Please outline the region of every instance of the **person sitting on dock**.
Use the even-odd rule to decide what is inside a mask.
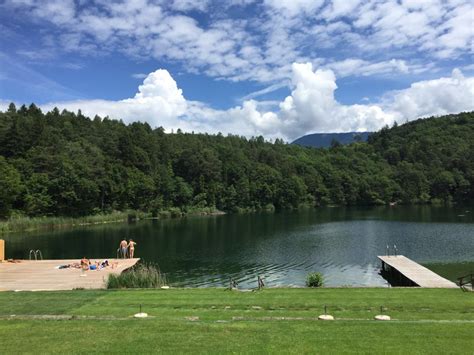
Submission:
[[[122,258],[126,258],[127,256],[128,248],[128,244],[126,240],[127,239],[123,239],[120,243],[119,247],[121,252]]]
[[[134,256],[134,252],[135,246],[137,243],[132,240],[134,239],[130,239],[128,246],[129,248],[129,258],[133,258]]]
[[[88,260],[85,256],[81,259],[81,262],[80,260],[81,268],[84,270],[88,270],[89,268],[90,262],[89,258]]]

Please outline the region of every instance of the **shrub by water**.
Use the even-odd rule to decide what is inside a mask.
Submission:
[[[166,280],[157,267],[149,264],[139,264],[130,270],[122,273],[120,275],[110,274],[107,280],[107,289],[128,288],[159,288],[166,284]]]
[[[314,272],[307,275],[306,280],[306,286],[309,287],[319,287],[323,286],[324,282],[323,276],[322,274],[318,272]]]

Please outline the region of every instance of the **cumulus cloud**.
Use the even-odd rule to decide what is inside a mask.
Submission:
[[[280,104],[280,110],[276,113],[277,117],[271,116],[265,116],[269,113],[260,113],[260,117],[253,113],[255,124],[264,134],[274,137],[279,135],[284,137],[293,138],[312,132],[374,131],[391,124],[395,121],[402,122],[422,117],[474,110],[474,78],[465,78],[459,69],[455,69],[451,77],[447,77],[414,83],[409,88],[387,94],[379,103],[360,105],[344,105],[336,100],[334,94],[337,87],[335,73],[331,70],[318,69],[314,71],[311,63],[294,63],[293,68],[292,82],[293,90]]]
[[[434,115],[440,115],[465,111],[470,111],[474,109],[474,77],[465,77],[459,69],[454,69],[452,73],[451,77],[445,77],[433,80],[423,81],[413,83],[408,89],[402,90],[388,94],[386,106],[399,117],[403,120]]]
[[[154,126],[163,126],[169,129],[175,129],[179,128],[179,117],[185,114],[188,106],[187,102],[182,93],[182,90],[178,88],[176,83],[167,70],[160,69],[150,73],[139,87],[138,91],[134,97],[118,101],[100,100],[79,100],[50,103],[42,106],[45,110],[50,110],[54,107],[65,108],[74,111],[81,110],[85,115],[93,117],[96,115],[107,116],[117,119],[122,119],[128,123],[135,121],[147,122]]]
[[[293,66],[292,85],[294,89],[279,105],[280,110],[277,114],[277,119],[270,115],[271,124],[265,125],[261,122],[270,121],[264,112],[258,119],[259,126],[267,135],[274,136],[280,134],[286,137],[294,138],[313,131],[322,132],[365,131],[391,123],[394,115],[384,112],[378,105],[342,105],[335,99],[334,94],[337,87],[335,73],[331,70],[320,69],[313,71],[312,63],[295,63]]]
[[[268,109],[267,103],[254,100],[246,100],[241,105],[225,110],[216,110],[201,102],[186,100],[176,82],[166,70],[160,69],[149,74],[140,86],[134,97],[118,101],[94,100],[65,101],[42,105],[43,109],[49,110],[56,106],[75,111],[79,109],[84,113],[90,116],[97,114],[123,120],[127,122],[138,121],[147,122],[154,127],[162,126],[168,131],[180,128],[186,131],[206,132],[213,133],[221,132],[249,136],[262,135],[268,138],[284,138],[290,140],[311,132],[373,131],[397,121],[401,122],[427,116],[474,110],[474,78],[464,76],[460,70],[454,70],[451,76],[414,83],[409,88],[389,93],[379,103],[346,105],[336,101],[335,94],[337,87],[335,73],[329,69],[314,69],[312,63],[293,63],[291,70],[291,93],[272,110]]]

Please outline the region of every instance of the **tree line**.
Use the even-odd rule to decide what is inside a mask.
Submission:
[[[7,218],[12,215],[41,216],[80,216],[132,209],[155,213],[171,208],[188,209],[210,207],[229,212],[283,209],[293,209],[301,206],[340,205],[370,205],[396,203],[460,202],[473,200],[474,172],[474,112],[422,119],[384,129],[370,135],[367,143],[358,142],[348,145],[332,144],[330,149],[316,149],[287,144],[281,138],[269,143],[262,136],[249,138],[233,135],[228,136],[177,132],[167,135],[161,127],[153,129],[146,123],[135,122],[127,125],[121,121],[95,116],[92,120],[81,113],[55,109],[44,114],[36,105],[16,107],[11,103],[6,112],[0,112],[0,217]]]

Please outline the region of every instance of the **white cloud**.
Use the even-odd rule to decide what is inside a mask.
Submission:
[[[284,81],[269,86],[257,91],[248,94],[241,98],[241,102],[242,101],[250,100],[255,98],[275,91],[283,88],[288,87],[289,83],[285,81]]]
[[[409,88],[387,94],[381,102],[369,104],[344,105],[336,100],[334,94],[337,87],[334,71],[327,69],[314,70],[311,63],[293,63],[292,68],[292,92],[272,110],[267,109],[276,105],[272,103],[245,100],[242,105],[226,110],[215,110],[203,103],[186,100],[175,81],[167,71],[160,69],[148,75],[133,98],[118,101],[90,100],[59,102],[43,105],[43,109],[50,110],[55,106],[75,111],[79,109],[84,113],[90,116],[97,114],[123,120],[127,122],[138,121],[147,122],[154,126],[162,126],[168,131],[180,128],[186,131],[217,133],[218,132],[250,136],[263,135],[268,138],[282,137],[291,140],[307,133],[319,132],[373,131],[396,121],[401,122],[427,116],[474,110],[474,77],[465,78],[459,70],[454,70],[451,77],[447,77],[414,83]]]
[[[292,16],[297,15],[303,12],[309,13],[313,12],[321,6],[325,2],[322,0],[264,0],[265,4],[271,8],[278,11],[280,14]]]
[[[384,112],[381,108],[375,105],[342,105],[334,98],[334,93],[337,88],[335,74],[330,70],[313,70],[311,63],[302,64],[294,63],[293,68],[293,82],[294,90],[280,105],[279,116],[282,128],[280,130],[284,132],[286,136],[293,138],[311,131],[329,132],[360,131],[370,130],[377,126],[382,126],[393,121],[392,115]]]
[[[451,77],[445,77],[433,80],[421,81],[413,84],[407,89],[391,93],[387,101],[386,105],[393,112],[403,120],[434,115],[441,115],[458,112],[474,110],[474,77],[465,78],[459,69],[454,69],[452,73]]]
[[[61,65],[61,66],[67,69],[74,70],[79,70],[84,68],[84,65],[82,64],[70,62],[66,62]]]
[[[210,3],[210,0],[173,0],[169,6],[173,9],[175,10],[182,11],[189,11],[193,10],[200,11],[205,11],[208,7]]]
[[[0,99],[0,111],[4,112],[7,111],[8,107],[11,102],[11,101]]]
[[[334,93],[337,87],[334,73],[330,70],[319,69],[314,72],[311,63],[302,64],[294,63],[292,82],[294,88],[290,95],[281,104],[277,122],[267,126],[259,125],[263,132],[269,136],[282,135],[289,138],[294,138],[310,132],[328,132],[371,131],[376,130],[396,120],[402,122],[422,117],[474,110],[474,78],[465,78],[459,70],[454,70],[451,77],[442,78],[414,83],[409,88],[387,94],[381,102],[375,104],[355,105],[344,105],[335,100]],[[263,120],[263,113],[258,122]]]
[[[145,79],[148,75],[144,73],[135,73],[131,75],[133,78],[138,79]]]
[[[472,51],[471,47],[474,36],[472,29],[472,16],[474,9],[472,2],[460,0],[454,3],[447,1],[425,1],[421,0],[415,1],[406,1],[398,2],[393,0],[384,2],[368,1],[352,15],[354,25],[358,28],[365,29],[366,35],[360,38],[358,45],[368,51],[379,50],[383,48],[411,48],[421,53],[425,53],[444,58],[451,56],[455,57]]]
[[[358,7],[362,0],[334,0],[329,3],[322,14],[323,17],[331,20],[342,16],[346,16],[350,14],[356,7]]]
[[[33,14],[39,17],[47,17],[49,21],[50,21],[58,25],[64,25],[73,20],[76,13],[74,0],[42,0],[40,4],[33,9]]]
[[[474,69],[474,63],[473,63],[466,65],[461,68],[465,71],[473,71]]]
[[[473,26],[474,7],[471,3],[455,8],[447,16],[449,19],[438,28],[438,37],[435,42],[424,43],[424,48],[430,48],[434,47],[438,56],[442,58],[447,58],[459,55],[460,49],[464,49],[468,51],[473,52],[474,33]]]
[[[98,100],[80,100],[50,103],[40,106],[46,110],[50,110],[54,107],[63,108],[74,111],[81,110],[85,115],[93,117],[97,114],[101,116],[107,116],[117,119],[122,119],[128,123],[135,121],[147,122],[154,126],[163,126],[169,129],[176,129],[180,127],[179,117],[183,116],[187,112],[188,105],[182,93],[168,71],[160,69],[149,74],[144,81],[142,85],[139,86],[138,91],[134,97],[118,101]],[[188,127],[181,127],[185,129]]]
[[[443,59],[460,57],[471,54],[473,39],[472,22],[473,4],[467,0],[452,1],[422,0],[399,1],[355,0],[268,0],[254,4],[258,11],[249,12],[242,16],[233,16],[234,11],[223,11],[223,7],[239,6],[244,8],[253,1],[236,1],[223,5],[219,1],[205,0],[197,1],[185,0],[163,1],[137,0],[110,1],[78,2],[71,0],[11,0],[1,8],[28,13],[41,28],[40,32],[63,51],[94,55],[103,55],[120,52],[137,59],[150,58],[178,63],[186,71],[234,81],[249,80],[271,84],[291,77],[291,62],[314,61],[322,57],[325,62],[340,62],[352,59],[353,53],[358,52],[361,60],[370,65],[388,62],[387,53],[391,53],[397,64],[404,63],[410,71],[414,55],[420,55],[417,65],[429,64]],[[193,11],[203,11],[205,15],[192,18]],[[371,75],[379,70],[367,70],[363,75]],[[338,47],[337,53],[325,49]],[[32,49],[22,49],[25,55]],[[397,74],[395,70],[382,72]]]
[[[351,58],[327,64],[326,67],[335,71],[339,77],[343,77],[352,75],[357,76],[366,76],[379,74],[396,73],[401,73],[406,74],[412,71],[421,70],[422,68],[409,65],[403,60],[392,59],[388,61],[385,61],[372,63],[368,61],[357,58]]]

